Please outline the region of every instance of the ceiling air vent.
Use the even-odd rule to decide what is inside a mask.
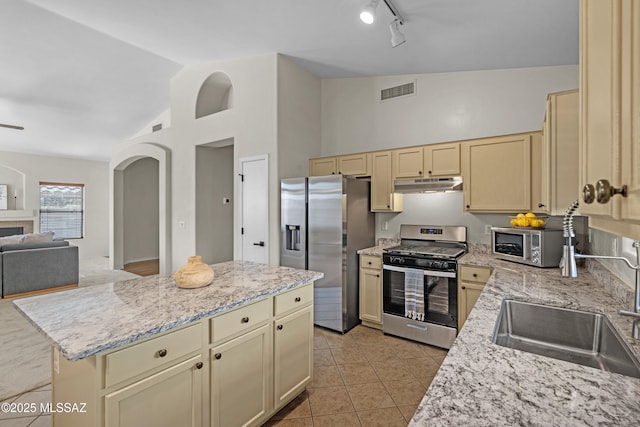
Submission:
[[[401,85],[389,88],[383,89],[381,91],[381,96],[380,100],[383,101],[395,98],[415,94],[415,82],[412,82]]]

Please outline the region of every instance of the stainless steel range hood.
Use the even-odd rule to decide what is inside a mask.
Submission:
[[[462,177],[457,176],[455,177],[429,178],[403,179],[394,180],[394,188],[396,193],[416,193],[433,192],[456,191],[462,191]]]

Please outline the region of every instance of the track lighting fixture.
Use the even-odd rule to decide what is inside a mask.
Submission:
[[[403,24],[397,17],[390,23],[389,27],[391,32],[391,44],[394,48],[404,43],[405,43],[406,39],[404,35],[400,31],[398,26]]]
[[[360,14],[360,18],[364,23],[368,24],[372,24],[375,20],[375,16],[376,10],[379,0],[371,0],[369,4],[363,8]]]
[[[392,47],[396,47],[405,42],[406,40],[405,36],[400,32],[399,27],[400,25],[404,25],[404,20],[391,0],[382,0],[392,14],[394,18],[392,22],[389,25],[391,33],[391,41]],[[360,14],[360,19],[367,24],[372,24],[375,20],[375,16],[376,10],[379,0],[371,0],[362,10]]]

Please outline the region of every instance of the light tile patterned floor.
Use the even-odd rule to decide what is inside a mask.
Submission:
[[[51,384],[47,385],[3,401],[0,403],[11,403],[14,409],[22,408],[22,412],[9,412],[0,410],[0,426],[5,427],[51,427],[51,413],[40,413],[41,403],[45,405],[52,403],[51,392]],[[35,408],[35,412],[31,411]]]
[[[309,426],[318,427],[379,426],[383,427],[406,426],[424,395],[447,352],[442,349],[386,335],[381,331],[362,326],[358,326],[344,335],[315,327],[314,379],[304,392],[267,422],[264,427],[286,427]]]

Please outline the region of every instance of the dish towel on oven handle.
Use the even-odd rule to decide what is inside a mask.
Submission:
[[[405,281],[404,285],[405,293],[405,317],[415,320],[424,321],[425,319],[424,284],[424,271],[416,269],[407,269],[405,272]]]

